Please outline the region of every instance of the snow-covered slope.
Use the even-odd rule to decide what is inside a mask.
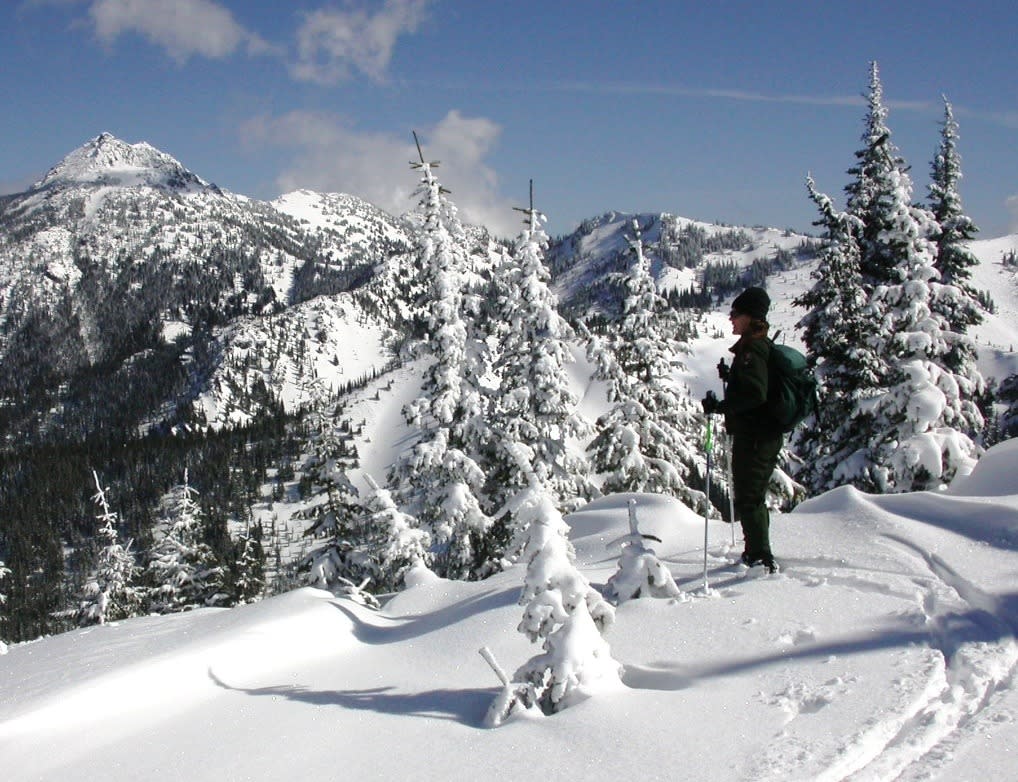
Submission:
[[[685,592],[683,600],[626,602],[608,638],[627,687],[546,719],[527,714],[492,732],[481,727],[498,682],[475,651],[486,644],[510,672],[538,651],[518,633],[521,568],[472,584],[421,579],[377,613],[324,592],[300,590],[238,609],[141,618],[16,646],[0,657],[0,759],[10,780],[277,779],[286,774],[371,779],[726,779],[1010,779],[1018,713],[1015,575],[1018,570],[1018,448],[1012,440],[987,453],[973,474],[944,493],[872,497],[842,488],[774,520],[773,541],[785,572],[763,579],[734,567],[733,528],[711,521],[704,591],[703,520],[667,497],[637,496],[641,528],[663,540],[656,548]],[[100,165],[114,174],[92,176],[88,154],[75,155],[44,187],[3,202],[0,241],[0,347],[4,361],[43,323],[38,313],[74,313],[60,359],[83,356],[89,365],[121,357],[108,341],[134,309],[159,325],[157,347],[126,356],[124,366],[162,349],[191,372],[182,394],[214,425],[245,421],[276,399],[290,411],[386,368],[342,402],[360,460],[354,483],[383,475],[410,435],[400,411],[419,392],[423,363],[388,365],[389,326],[348,291],[294,297],[298,284],[336,282],[401,250],[403,224],[348,196],[293,193],[267,205],[196,183],[175,189],[135,144]],[[800,312],[790,302],[811,283],[801,237],[764,229],[708,226],[665,215],[640,215],[643,238],[662,253],[654,270],[663,286],[684,291],[707,262],[744,267],[785,254],[793,262],[768,277],[774,325],[792,343]],[[578,310],[587,306],[586,292],[618,267],[634,215],[611,214],[591,221],[553,247],[557,291]],[[981,260],[973,284],[992,293],[998,311],[976,330],[984,375],[1015,373],[1016,270],[999,262],[1018,237],[974,243]],[[598,587],[607,583],[618,556],[605,545],[627,531],[626,496],[597,501],[569,518],[582,572]],[[682,373],[694,397],[719,384],[714,366],[731,342],[726,300],[699,323]],[[254,516],[288,531],[289,556],[296,555],[305,523],[296,516],[315,500],[299,497],[293,480],[280,500],[255,505]],[[215,284],[203,322],[181,296],[149,306],[155,280],[172,288],[188,280]],[[605,400],[582,362],[571,367],[585,416],[596,417]],[[100,266],[114,285],[97,297],[85,284]],[[210,263],[210,247],[231,251],[220,266]],[[200,321],[207,341],[188,343]]]
[[[974,327],[973,331],[979,350],[979,367],[984,376],[999,381],[1010,375],[1018,374],[1018,294],[1018,265],[1004,263],[1005,257],[1018,255],[1018,234],[993,239],[972,241],[971,249],[981,263],[974,268],[972,283],[975,288],[989,292],[995,306],[995,311],[986,315],[984,323]]]
[[[652,272],[661,291],[686,291],[701,286],[705,266],[729,265],[742,270],[757,262],[777,266],[794,265],[807,254],[811,239],[805,236],[763,227],[736,227],[703,223],[665,213],[637,214],[611,212],[585,222],[571,235],[558,239],[550,246],[547,259],[554,276],[556,293],[567,308],[577,312],[610,310],[620,294],[615,289],[618,283],[611,278],[626,267],[630,240],[638,227],[652,265]]]
[[[278,400],[286,411],[293,413],[302,408],[323,406],[354,386],[387,369],[392,361],[386,343],[393,334],[384,325],[366,315],[356,299],[346,294],[314,298],[272,316],[239,318],[218,333],[219,350],[207,380],[199,384],[196,405],[206,422],[215,427],[248,423],[273,400]],[[261,397],[255,393],[256,389],[265,389]]]
[[[616,780],[1013,780],[1018,723],[1018,607],[1013,583],[1018,561],[1018,489],[1012,477],[1018,446],[1013,440],[989,452],[969,479],[948,493],[872,497],[841,488],[774,520],[773,538],[786,570],[763,578],[731,564],[730,526],[710,523],[706,591],[703,582],[703,521],[666,497],[636,495],[641,530],[662,538],[656,549],[684,591],[679,600],[640,599],[622,604],[608,637],[613,655],[624,667],[622,692],[601,694],[550,718],[524,713],[498,729],[483,728],[484,714],[501,685],[476,651],[486,645],[509,672],[538,652],[517,630],[522,572],[519,566],[478,584],[422,579],[378,611],[308,588],[229,611],[205,609],[181,615],[139,618],[12,647],[0,659],[0,752],[8,781],[275,780],[285,777],[450,781],[555,779]],[[581,571],[597,586],[613,575],[618,554],[605,546],[627,530],[626,495],[598,501],[568,518]]]
[[[274,208],[307,224],[315,230],[335,236],[337,245],[359,247],[365,250],[374,245],[383,246],[387,243],[394,244],[407,244],[411,241],[405,225],[380,209],[359,198],[348,194],[330,193],[324,194],[300,189],[283,195],[270,203]]]

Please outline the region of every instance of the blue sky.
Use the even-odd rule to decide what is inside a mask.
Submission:
[[[803,185],[807,172],[840,203],[862,132],[870,60],[878,61],[894,140],[912,169],[916,198],[924,198],[947,95],[960,122],[964,206],[988,238],[1018,231],[1018,87],[1014,59],[1018,12],[1012,2],[796,2],[658,1],[316,0],[7,0],[0,11],[0,82],[4,103],[0,156],[0,193],[23,190],[66,154],[105,130],[129,142],[148,141],[225,189],[266,200],[297,187],[354,193],[396,213],[413,206],[412,129],[417,130],[463,217],[514,234],[531,177],[551,234],[569,232],[580,220],[609,211],[662,211],[703,220],[809,229],[816,214]]]

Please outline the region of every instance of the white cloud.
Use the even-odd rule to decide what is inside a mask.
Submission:
[[[322,192],[345,192],[362,198],[393,214],[401,214],[416,206],[412,196],[417,187],[419,176],[407,165],[418,157],[409,128],[403,138],[388,134],[359,132],[335,115],[298,111],[276,117],[262,117],[250,120],[242,129],[242,140],[255,147],[269,145],[291,150],[294,156],[276,179],[282,193],[302,188]],[[498,139],[501,129],[496,123],[484,118],[469,118],[454,109],[432,128],[417,128],[426,159],[442,161],[437,173],[444,186],[452,191],[451,198],[464,222],[483,225],[499,235],[510,236],[518,231],[518,221],[509,201],[498,193],[498,175],[485,161]]]
[[[604,94],[640,95],[700,98],[710,98],[735,102],[794,104],[814,106],[837,106],[860,107],[866,105],[866,98],[862,95],[810,95],[787,93],[765,93],[739,89],[687,87],[673,84],[621,82],[592,82],[572,81],[549,84],[549,89],[565,92]],[[890,109],[906,111],[929,112],[940,105],[927,101],[885,100],[885,105]]]
[[[327,85],[335,84],[350,78],[354,69],[377,81],[382,80],[389,64],[396,41],[401,34],[415,32],[423,20],[428,0],[385,0],[382,8],[373,14],[363,8],[354,7],[349,10],[321,9],[306,14],[297,34],[297,60],[291,67],[291,74],[298,80]]]
[[[182,63],[195,55],[209,58],[226,58],[242,47],[252,54],[268,53],[273,48],[259,37],[239,24],[228,9],[211,0],[95,0],[89,11],[97,36],[103,43],[111,44],[124,33],[137,33],[165,49],[172,58]]]

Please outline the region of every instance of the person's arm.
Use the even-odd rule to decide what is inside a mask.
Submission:
[[[765,339],[755,339],[747,345],[745,350],[736,358],[732,368],[730,380],[725,398],[721,405],[721,411],[725,413],[736,414],[752,410],[766,403],[768,391],[768,362],[770,346]]]

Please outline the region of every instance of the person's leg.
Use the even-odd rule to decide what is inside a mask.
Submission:
[[[734,501],[745,539],[745,558],[751,562],[762,561],[769,565],[773,562],[769,538],[769,511],[766,504],[766,493],[782,444],[782,435],[765,437],[748,435],[740,436],[736,435],[733,445],[733,467]]]
[[[749,435],[736,434],[733,439],[732,458],[733,502],[736,514],[743,532],[744,544],[743,561],[748,563],[759,559],[757,527],[757,521],[754,517],[754,505],[750,500],[752,486],[753,456],[756,439]]]

